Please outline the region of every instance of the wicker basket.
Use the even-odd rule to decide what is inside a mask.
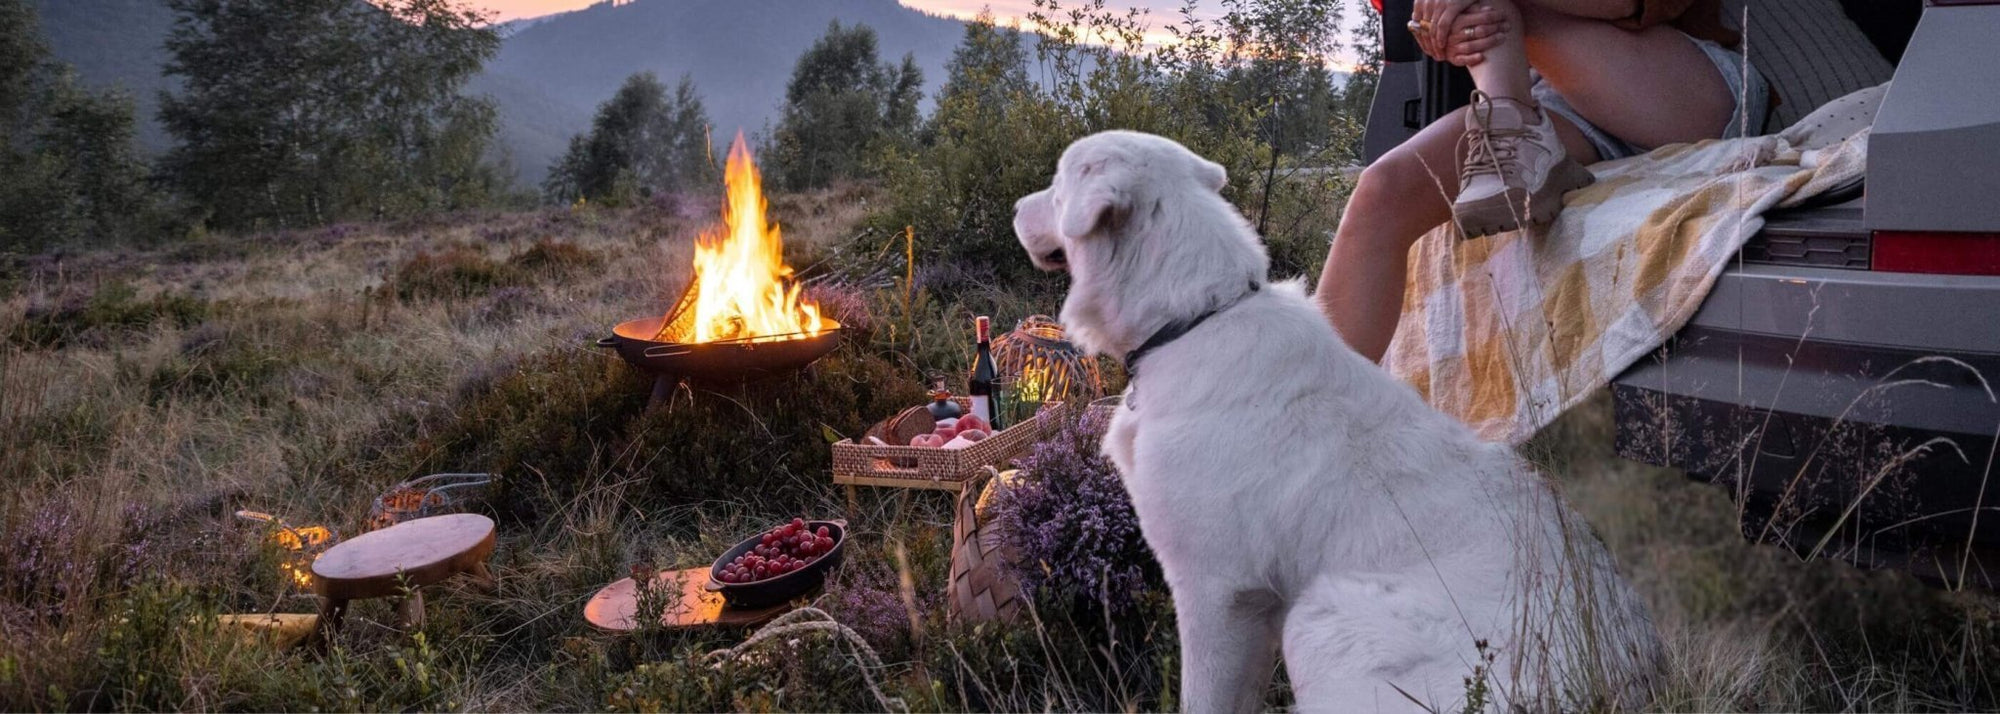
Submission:
[[[876,445],[850,440],[832,444],[834,484],[934,489],[960,491],[965,483],[983,474],[986,467],[1003,467],[1011,461],[1024,455],[1047,434],[1063,413],[1063,402],[1051,402],[1044,405],[1035,417],[1006,428],[962,450],[896,445]],[[962,404],[969,409],[969,399],[959,398]]]
[[[949,614],[954,619],[967,622],[1014,621],[1022,610],[1024,595],[1018,581],[1010,571],[1016,556],[1012,548],[1006,547],[994,521],[980,519],[977,507],[982,491],[1002,487],[998,474],[991,467],[982,470],[982,475],[969,482],[957,497],[949,581],[947,588]]]
[[[369,530],[377,530],[409,520],[458,511],[469,497],[493,483],[495,476],[487,473],[440,473],[422,477],[398,484],[382,494],[373,502],[368,524]]]

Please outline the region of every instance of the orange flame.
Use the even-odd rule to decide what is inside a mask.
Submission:
[[[323,526],[292,527],[270,514],[256,511],[242,510],[236,514],[239,518],[269,524],[272,528],[268,538],[272,543],[295,555],[279,563],[279,568],[300,588],[311,588],[314,578],[309,567],[319,552],[324,549],[334,537],[334,532]]]
[[[792,339],[818,335],[825,327],[817,305],[801,298],[802,286],[790,280],[793,271],[783,263],[780,228],[767,222],[765,197],[761,189],[761,178],[740,131],[729,152],[725,177],[727,196],[721,231],[703,233],[697,243],[694,259],[692,321],[676,337],[679,342],[704,342],[766,338]]]

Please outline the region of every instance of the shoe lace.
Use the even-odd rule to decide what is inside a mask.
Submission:
[[[1499,174],[1507,180],[1517,177],[1522,169],[1519,159],[1519,147],[1530,132],[1525,128],[1496,130],[1491,128],[1492,100],[1483,92],[1474,90],[1471,108],[1477,126],[1466,131],[1467,147],[1465,157],[1461,164],[1461,183],[1479,175]]]

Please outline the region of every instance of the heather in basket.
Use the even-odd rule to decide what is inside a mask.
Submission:
[[[993,516],[1020,556],[1015,566],[1024,589],[1039,602],[1100,602],[1112,612],[1130,611],[1148,589],[1163,587],[1158,565],[1142,538],[1137,517],[1113,464],[1100,452],[1100,443],[1109,417],[1087,411],[1080,417],[1062,420],[1051,435],[1022,460],[1018,478],[994,494]]]

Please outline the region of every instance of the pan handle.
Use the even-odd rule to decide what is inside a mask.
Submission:
[[[642,353],[644,357],[651,359],[684,355],[689,354],[693,350],[673,345],[655,345],[646,348]],[[679,351],[663,351],[677,349]]]
[[[595,341],[595,347],[608,349],[617,347],[618,342],[616,337],[604,337]]]

